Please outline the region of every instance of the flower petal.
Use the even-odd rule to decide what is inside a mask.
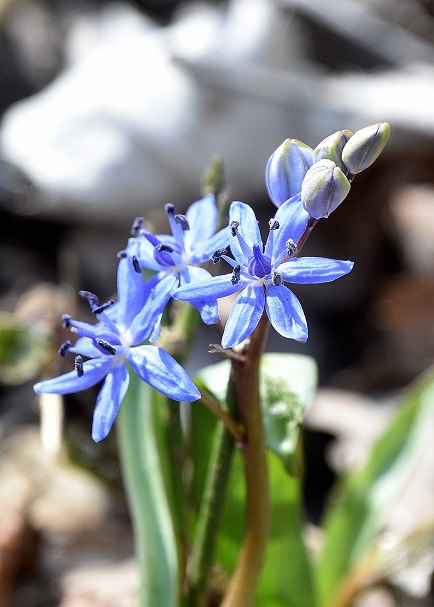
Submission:
[[[169,300],[173,291],[178,283],[178,276],[175,272],[168,275],[156,275],[151,279],[152,285],[155,285],[148,295],[146,302],[139,314],[134,319],[130,327],[130,331],[132,338],[132,343],[137,344],[146,339],[155,328],[157,322],[160,317],[161,321],[161,313]]]
[[[153,387],[173,400],[191,402],[200,399],[200,393],[188,375],[175,359],[162,349],[155,346],[143,345],[131,349],[128,359],[135,373],[142,379]]]
[[[298,341],[306,341],[308,336],[306,319],[300,303],[295,294],[283,285],[276,286],[269,284],[266,288],[266,298],[265,307],[269,320],[276,331],[285,337],[294,339]]]
[[[187,251],[196,249],[196,243],[204,243],[212,237],[215,231],[217,223],[217,209],[214,194],[209,194],[190,205],[186,213],[186,217],[189,224],[189,229],[185,233],[185,247]]]
[[[240,343],[254,331],[262,315],[264,308],[264,302],[265,298],[263,284],[261,283],[250,283],[240,294],[235,302],[228,318],[222,338],[222,347],[227,348],[234,347]]]
[[[292,239],[294,243],[298,243],[307,226],[309,218],[309,214],[302,206],[301,201],[295,205],[291,198],[280,206],[276,213],[274,218],[279,222],[280,226],[273,234],[274,239],[273,243],[272,264],[275,265],[279,263],[286,253],[286,244],[287,240]]]
[[[118,268],[117,279],[118,301],[116,321],[128,327],[133,319],[139,312],[145,303],[147,291],[149,287],[145,286],[142,274],[135,271],[132,260],[136,248],[134,245],[136,239],[131,239],[125,252],[126,257],[120,259]]]
[[[88,358],[95,358],[99,357],[103,355],[101,351],[95,346],[95,342],[91,339],[87,337],[82,337],[77,340],[73,346],[69,348],[69,352],[82,355]]]
[[[135,252],[132,246],[130,253],[138,258],[140,265],[144,268],[159,272],[162,268],[161,265],[156,261],[154,255],[155,251],[155,247],[148,239],[141,235],[134,240],[135,246]]]
[[[87,361],[83,363],[83,375],[79,378],[75,370],[67,373],[56,378],[39,382],[33,388],[36,393],[68,394],[77,392],[92,387],[102,380],[104,376],[108,373],[113,363],[114,358],[111,356],[99,356],[101,357]]]
[[[205,241],[201,241],[200,246],[194,246],[192,249],[192,253],[188,253],[188,258],[190,263],[203,263],[210,260],[215,251],[228,248],[232,240],[229,227],[227,226]]]
[[[349,273],[353,267],[353,262],[314,257],[305,257],[301,258],[294,258],[280,265],[277,269],[281,274],[284,280],[292,283],[311,284],[325,283],[333,281]]]
[[[240,234],[250,249],[255,244],[259,245],[262,250],[262,242],[257,219],[253,210],[249,205],[239,201],[235,201],[231,203],[229,211],[229,222],[237,221],[239,225],[238,230]],[[230,245],[233,256],[240,260],[246,261],[246,255],[241,246],[236,235],[230,238]]]
[[[92,437],[95,442],[98,442],[105,438],[109,433],[118,411],[120,405],[126,393],[129,383],[129,374],[126,365],[122,364],[121,366],[114,367],[108,374],[100,391],[97,400],[93,416]]]
[[[197,282],[182,286],[175,290],[172,295],[174,299],[185,301],[206,301],[220,298],[237,292],[243,289],[249,282],[242,277],[238,283],[232,285],[232,274],[227,275],[215,276],[210,280]]]

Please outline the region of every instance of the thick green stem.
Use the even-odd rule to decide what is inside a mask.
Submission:
[[[266,452],[266,444],[261,409],[259,387],[259,366],[269,327],[268,320],[264,315],[252,336],[250,345],[244,361],[232,360],[232,376],[235,384],[240,418],[245,430],[246,438],[243,452],[246,489],[246,507],[244,533],[236,568],[221,607],[248,607],[252,605],[258,581],[263,565],[268,541],[270,521],[270,494]]]

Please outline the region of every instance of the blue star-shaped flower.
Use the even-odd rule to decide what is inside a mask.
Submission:
[[[190,206],[185,215],[176,214],[174,206],[170,204],[165,205],[165,209],[169,219],[172,235],[155,235],[146,230],[136,230],[141,236],[130,241],[130,246],[135,248],[134,256],[141,267],[158,272],[158,279],[165,289],[169,299],[174,290],[179,286],[208,280],[212,277],[208,271],[198,265],[211,260],[214,251],[228,246],[230,239],[230,234],[228,226],[215,234],[217,222],[217,209],[214,196],[210,194]],[[190,302],[200,311],[202,319],[206,324],[213,324],[218,321],[217,301],[210,298],[204,300],[200,298]]]
[[[231,204],[229,216],[232,234],[231,251],[235,259],[230,258],[221,251],[217,251],[214,257],[216,263],[222,256],[233,268],[232,274],[215,277],[209,281],[193,284],[178,288],[173,294],[174,298],[187,301],[213,299],[240,292],[228,318],[222,338],[222,347],[227,348],[236,346],[252,333],[261,318],[264,308],[272,325],[281,335],[300,341],[307,340],[307,324],[301,305],[294,293],[282,283],[285,281],[295,283],[322,283],[332,281],[350,272],[353,266],[352,262],[313,257],[297,258],[297,244],[305,231],[309,220],[309,214],[289,200],[279,207],[275,216],[270,222],[270,232],[264,249],[254,211],[246,204],[236,201]]]
[[[38,393],[70,394],[92,387],[106,377],[98,396],[93,418],[92,437],[97,442],[107,437],[129,384],[127,362],[138,376],[153,387],[174,400],[191,402],[200,399],[200,393],[185,371],[167,352],[153,345],[140,345],[151,333],[167,300],[165,289],[154,279],[144,284],[141,274],[135,273],[131,259],[127,252],[118,265],[118,303],[111,301],[100,306],[95,295],[85,292],[81,293],[89,302],[99,321],[95,326],[64,316],[64,322],[80,337],[72,348],[66,341],[58,352],[64,357],[69,350],[77,355],[75,361],[75,370],[56,378],[37,383],[33,389]],[[83,363],[83,356],[90,359]]]

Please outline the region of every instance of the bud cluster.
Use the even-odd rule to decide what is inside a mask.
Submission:
[[[298,140],[288,139],[273,153],[268,162],[266,170],[266,184],[271,199],[278,207],[288,200],[293,200],[295,204],[301,202],[313,219],[327,218],[343,201],[348,194],[355,175],[366,169],[377,159],[387,142],[390,132],[389,123],[383,122],[359,130],[354,133],[348,130],[337,131],[320,142],[313,150]]]

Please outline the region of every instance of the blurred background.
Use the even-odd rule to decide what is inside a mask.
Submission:
[[[87,498],[70,478],[67,488],[57,485],[37,449],[33,432],[40,412],[31,387],[35,379],[67,370],[56,357],[57,346],[65,339],[58,319],[63,311],[84,318],[88,311],[76,297],[79,288],[96,292],[103,301],[115,292],[117,252],[124,248],[134,216],[143,215],[163,232],[167,230],[161,208],[172,201],[180,212],[200,196],[201,176],[215,153],[223,158],[228,197],[249,203],[265,221],[275,212],[265,190],[264,171],[268,157],[286,137],[298,138],[314,148],[321,139],[340,129],[355,130],[383,120],[391,124],[391,137],[378,161],[355,180],[347,201],[327,220],[322,220],[306,245],[303,254],[355,260],[353,273],[335,283],[294,289],[303,304],[310,328],[309,343],[301,345],[271,335],[269,349],[308,353],[317,359],[324,399],[337,403],[344,392],[353,396],[348,412],[361,411],[368,434],[388,413],[395,394],[434,362],[434,5],[430,0],[245,0],[194,2],[175,0],[110,1],[103,0],[0,0],[0,443],[8,482],[0,483],[0,507],[14,493],[21,517],[16,532],[40,546],[39,530],[44,529],[45,560],[38,560],[39,581],[0,573],[0,586],[7,590],[0,604],[24,607],[75,606],[74,566],[65,557],[84,559],[70,547],[84,542],[66,535],[68,526],[81,529],[90,523],[82,511]],[[97,447],[88,438],[95,395],[90,392],[66,398],[67,431],[74,455],[116,488],[118,473],[113,440]],[[94,498],[96,519],[109,509],[114,533],[126,538],[124,509],[86,478]],[[326,420],[313,413],[310,420],[313,459],[327,447],[331,436],[347,434],[334,426],[333,415]],[[307,510],[315,523],[321,514],[320,500],[327,491],[333,474],[327,467],[314,474]],[[90,596],[89,605],[127,605],[133,571],[119,573],[119,602],[108,603],[88,581],[79,580]],[[216,339],[210,327],[198,339],[198,357]],[[89,538],[89,562],[114,559],[114,546],[95,556]],[[42,505],[35,506],[34,493],[42,494],[40,482],[48,478],[55,494],[41,496]],[[59,450],[61,421],[55,431],[46,430],[53,439],[46,449]],[[118,556],[123,564],[132,551],[127,539]],[[48,405],[62,416],[63,406],[57,401]],[[365,416],[366,395],[374,417]],[[70,516],[64,494],[74,506]],[[55,523],[53,511],[65,513]],[[16,492],[17,474],[23,483]]]

